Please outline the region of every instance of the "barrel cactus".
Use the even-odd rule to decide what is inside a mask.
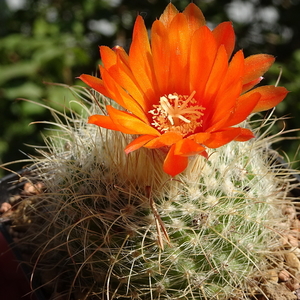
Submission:
[[[186,170],[173,179],[161,169],[164,157],[160,150],[143,148],[128,155],[123,151],[129,137],[117,131],[109,131],[86,123],[84,115],[89,115],[98,110],[97,106],[81,103],[83,109],[81,115],[66,116],[65,125],[59,123],[57,134],[50,135],[47,140],[48,151],[39,150],[44,157],[36,159],[36,180],[43,182],[45,192],[30,196],[30,205],[26,207],[26,214],[30,215],[27,235],[32,233],[32,239],[25,239],[36,251],[32,258],[35,263],[33,278],[43,276],[43,285],[57,288],[59,293],[83,294],[89,299],[244,299],[261,292],[261,279],[283,262],[281,235],[290,228],[283,212],[283,205],[288,202],[288,180],[276,163],[276,152],[272,153],[269,147],[272,139],[263,135],[246,142],[232,142],[209,153],[209,160],[200,155],[192,157]]]
[[[225,21],[212,32],[206,25],[202,13],[194,4],[190,4],[183,13],[179,13],[173,5],[169,4],[162,16],[153,25],[150,46],[142,18],[138,16],[134,30],[133,41],[129,55],[119,46],[112,50],[106,47],[101,48],[103,64],[100,69],[102,79],[82,74],[81,79],[97,92],[86,89],[73,89],[80,97],[75,101],[82,106],[81,112],[62,115],[56,114],[57,133],[47,137],[47,150],[39,149],[42,158],[35,159],[37,178],[44,184],[44,192],[31,196],[26,212],[32,216],[28,231],[39,229],[30,242],[35,247],[33,277],[44,274],[42,285],[56,287],[58,293],[79,299],[248,299],[264,292],[263,284],[271,271],[284,265],[282,237],[290,225],[282,206],[290,205],[288,177],[276,163],[277,153],[270,150],[272,140],[261,127],[272,126],[272,120],[255,127],[247,118],[249,114],[272,108],[287,95],[285,88],[274,86],[254,87],[273,63],[273,56],[258,54],[245,59],[241,50],[230,59],[234,46],[234,36],[231,24]]]

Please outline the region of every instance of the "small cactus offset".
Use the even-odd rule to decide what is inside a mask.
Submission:
[[[199,156],[192,157],[186,170],[174,179],[170,178],[162,169],[163,156],[159,150],[141,149],[128,155],[123,151],[129,137],[116,131],[108,131],[86,123],[84,115],[94,114],[96,107],[81,103],[83,116],[66,117],[66,125],[58,124],[59,134],[50,136],[47,141],[49,152],[41,151],[45,158],[37,160],[37,172],[45,187],[45,193],[32,197],[32,208],[34,212],[39,212],[29,228],[29,232],[39,226],[39,233],[29,242],[36,245],[34,277],[47,274],[46,282],[52,288],[56,286],[59,292],[84,295],[85,299],[246,299],[260,292],[259,279],[282,262],[280,251],[280,235],[289,228],[282,211],[288,191],[286,176],[280,173],[269,150],[270,138],[260,137],[243,143],[233,142],[209,152],[209,159]]]
[[[142,17],[138,16],[134,26],[132,44],[128,55],[120,46],[111,49],[104,46],[100,47],[102,62],[99,78],[83,74],[79,78],[93,89],[72,89],[79,97],[76,101],[82,108],[81,113],[60,114],[54,111],[58,135],[52,134],[46,140],[46,149],[39,150],[43,158],[34,159],[38,179],[43,182],[45,192],[30,197],[25,213],[32,217],[27,233],[32,232],[31,246],[35,252],[32,258],[34,263],[33,277],[43,277],[41,284],[50,287],[53,299],[64,296],[69,299],[205,300],[254,299],[259,295],[268,296],[265,288],[271,271],[284,268],[284,248],[282,238],[291,227],[290,220],[284,213],[284,206],[292,206],[288,193],[291,189],[289,172],[278,165],[276,152],[271,151],[272,138],[263,133],[262,127],[272,126],[272,121],[264,121],[256,130],[247,117],[252,114],[273,108],[286,97],[287,89],[273,85],[256,87],[274,61],[274,56],[259,54],[245,58],[241,50],[232,55],[235,44],[234,31],[230,22],[221,23],[213,31],[207,26],[201,10],[191,2],[181,14],[170,2],[159,19],[153,23],[150,42]]]

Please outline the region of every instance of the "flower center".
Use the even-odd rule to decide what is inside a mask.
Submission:
[[[152,125],[162,132],[172,131],[177,132],[183,135],[186,135],[194,132],[196,128],[202,126],[202,120],[199,119],[203,116],[204,107],[197,105],[197,101],[194,99],[195,91],[193,91],[190,96],[184,95],[179,95],[176,93],[171,94],[160,97],[159,105],[153,105],[154,109],[148,112],[153,115],[151,126]]]

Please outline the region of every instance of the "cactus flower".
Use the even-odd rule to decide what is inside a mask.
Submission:
[[[105,46],[100,46],[100,53],[103,65],[100,66],[101,79],[93,76],[82,74],[80,79],[98,92],[116,102],[120,107],[106,105],[107,115],[90,115],[88,122],[108,129],[134,135],[134,139],[125,147],[125,152],[129,153],[142,147],[153,149],[159,148],[166,153],[162,169],[173,177],[186,169],[190,156],[197,155],[207,156],[206,148],[217,148],[233,141],[246,141],[254,137],[250,129],[235,126],[243,121],[252,113],[269,109],[275,106],[285,98],[287,91],[284,87],[277,87],[273,85],[254,87],[262,80],[262,76],[274,62],[274,56],[263,54],[253,55],[245,58],[242,49],[233,54],[235,43],[235,35],[231,22],[223,22],[211,31],[205,24],[205,19],[200,9],[191,2],[181,14],[170,2],[159,19],[153,22],[149,41],[148,33],[142,17],[138,16],[134,26],[132,42],[128,55],[122,47],[109,48]]]

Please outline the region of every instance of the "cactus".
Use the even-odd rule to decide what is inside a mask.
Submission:
[[[43,182],[45,189],[44,193],[31,196],[26,212],[31,218],[27,235],[32,233],[32,239],[26,240],[35,251],[33,277],[47,276],[42,283],[67,294],[84,295],[83,299],[247,299],[261,290],[259,279],[282,262],[280,235],[289,228],[282,210],[283,201],[287,198],[289,187],[285,173],[274,164],[276,153],[272,155],[269,148],[273,140],[265,134],[258,135],[260,128],[256,129],[258,137],[243,143],[233,142],[209,152],[209,159],[199,156],[191,157],[187,169],[173,180],[162,169],[163,156],[160,148],[156,150],[143,148],[128,155],[124,153],[124,147],[128,142],[128,136],[116,131],[109,131],[86,123],[86,117],[103,109],[82,100],[76,100],[83,110],[78,114],[74,112],[60,116],[58,112],[52,112],[56,117],[57,134],[53,133],[46,138],[47,150],[39,149],[42,158],[33,158],[37,169],[37,178]],[[75,90],[81,97],[88,98],[100,97],[83,90]],[[97,103],[106,103],[102,98]]]
[[[100,68],[101,79],[83,73],[79,78],[99,93],[95,94],[86,89],[72,89],[79,96],[75,103],[82,108],[80,114],[71,110],[63,114],[52,110],[57,128],[46,140],[46,149],[39,149],[42,158],[33,158],[37,178],[44,184],[44,192],[33,195],[27,199],[23,211],[30,221],[27,234],[32,234],[32,239],[24,241],[32,247],[33,277],[43,276],[41,284],[50,287],[53,299],[66,294],[67,299],[103,299],[176,300],[249,299],[259,294],[265,295],[265,283],[271,271],[284,267],[284,255],[282,238],[290,228],[290,221],[283,211],[283,205],[292,206],[288,197],[290,188],[288,172],[276,164],[276,153],[269,150],[273,139],[267,135],[275,120],[268,119],[255,129],[255,123],[247,120],[248,115],[272,108],[284,99],[288,92],[284,87],[272,86],[254,87],[262,80],[262,76],[271,66],[276,58],[261,53],[245,58],[242,49],[232,55],[235,44],[234,32],[230,22],[221,23],[213,31],[207,25],[200,9],[191,2],[181,14],[170,2],[159,19],[153,23],[150,43],[143,19],[138,15],[134,26],[132,44],[128,55],[122,47],[111,49],[102,45],[100,49],[103,64]]]

